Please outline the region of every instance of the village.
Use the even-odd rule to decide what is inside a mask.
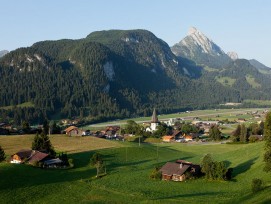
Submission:
[[[257,126],[257,133],[248,127],[245,141],[250,143],[250,138],[260,141],[262,140],[262,134],[259,129],[267,112],[266,110],[249,111],[244,114],[235,114],[235,118],[231,120],[226,119],[222,120],[202,120],[197,116],[182,117],[159,120],[156,109],[155,108],[149,122],[136,123],[134,120],[127,120],[127,124],[123,125],[110,125],[98,130],[91,130],[76,126],[80,122],[76,120],[72,121],[67,119],[60,122],[65,125],[65,129],[57,128],[60,134],[69,137],[94,137],[102,139],[111,140],[122,142],[128,141],[133,142],[139,142],[172,143],[188,143],[195,144],[211,142],[232,142],[233,136],[236,132],[235,128],[245,123],[252,124]],[[14,164],[26,164],[40,168],[61,169],[73,168],[73,160],[69,159],[67,153],[61,152],[57,154],[53,149],[40,148],[33,145],[40,133],[46,137],[54,133],[47,124],[38,128],[34,128],[28,127],[28,133],[37,133],[32,145],[32,149],[22,149],[11,155],[7,162]],[[167,162],[157,170],[162,180],[183,181],[190,178],[196,178],[202,176],[201,166],[185,160],[182,157],[173,162],[169,161]],[[15,131],[10,124],[1,123],[1,134],[8,134]],[[228,134],[222,133],[226,127],[231,130]],[[42,145],[51,147],[50,143]],[[214,118],[219,119],[218,114]],[[215,134],[213,129],[217,129]],[[216,134],[219,136],[210,136]]]

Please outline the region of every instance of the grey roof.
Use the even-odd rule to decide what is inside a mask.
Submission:
[[[174,163],[172,162],[168,162],[159,170],[163,173],[161,174],[171,175],[175,174],[177,175],[181,175],[185,173],[188,169],[190,166],[190,165]]]
[[[158,119],[156,111],[156,109],[154,108],[152,116],[151,123],[158,123],[159,122]]]
[[[54,159],[52,159],[44,161],[45,166],[46,165],[56,164],[63,163],[61,162],[63,161],[58,158]]]

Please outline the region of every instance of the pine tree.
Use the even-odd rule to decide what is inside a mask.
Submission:
[[[243,124],[241,125],[240,138],[240,142],[246,142],[247,140],[247,129],[245,125]]]
[[[37,150],[43,152],[45,152],[53,156],[56,154],[52,145],[48,136],[48,135],[43,132],[40,134],[37,133],[35,137],[34,136],[34,141],[32,143],[32,148],[33,150]]]
[[[235,131],[233,132],[232,137],[233,142],[237,142],[240,141],[241,127],[241,126],[239,123]]]
[[[5,153],[1,146],[0,147],[0,162],[4,161],[6,157],[5,154]]]
[[[264,162],[265,162],[264,171],[269,172],[271,172],[271,112],[267,113],[265,122],[264,127],[264,135],[265,145]]]

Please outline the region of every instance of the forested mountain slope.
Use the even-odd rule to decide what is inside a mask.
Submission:
[[[12,117],[17,125],[23,120],[38,121],[42,118],[46,117],[50,119],[56,115],[63,117],[87,117],[91,120],[101,120],[113,118],[128,117],[138,115],[150,115],[154,106],[162,113],[171,112],[189,108],[200,108],[215,107],[220,103],[229,102],[239,102],[245,99],[269,98],[270,85],[267,78],[251,65],[246,68],[236,62],[223,68],[208,70],[189,59],[174,55],[168,45],[149,31],[143,30],[111,30],[109,31],[100,31],[92,33],[85,38],[77,40],[42,41],[35,43],[32,47],[18,49],[7,54],[0,59],[0,76],[1,80],[0,99],[0,107],[1,121]],[[237,77],[233,72],[239,69],[236,84],[227,85],[222,81],[225,79]],[[245,77],[248,82],[243,85],[237,83]],[[20,105],[28,103],[27,107]]]

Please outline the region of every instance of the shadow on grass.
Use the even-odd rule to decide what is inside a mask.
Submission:
[[[258,192],[254,193],[249,193],[249,194],[245,196],[240,198],[239,202],[241,203],[245,203],[249,201],[250,201],[258,195],[256,194],[260,194],[264,192],[262,191],[269,191],[271,190],[271,186],[266,186],[262,188],[263,189]],[[262,196],[260,197],[264,199],[258,200],[259,203],[264,204],[269,204],[271,203],[271,199],[268,195],[268,197],[262,197]],[[269,192],[268,193],[269,195]]]
[[[237,177],[236,176],[245,172],[248,171],[258,158],[259,157],[255,157],[251,159],[242,163],[237,166],[233,168],[233,177]]]
[[[171,199],[178,198],[191,197],[200,196],[204,196],[208,195],[212,196],[217,195],[222,193],[224,192],[208,192],[204,193],[199,193],[183,194],[173,196],[161,197],[154,199],[157,200]]]

